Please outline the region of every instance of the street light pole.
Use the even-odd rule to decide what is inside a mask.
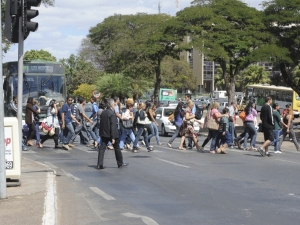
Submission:
[[[2,29],[0,29],[0,56],[0,76],[1,74],[0,83],[0,96],[2,100],[0,104],[0,124],[2,124],[0,127],[0,176],[0,199],[5,199],[6,197],[6,165],[5,152],[5,148],[4,121],[4,104],[3,85],[3,79],[2,60]],[[0,24],[2,24],[2,20],[1,9],[0,12]]]

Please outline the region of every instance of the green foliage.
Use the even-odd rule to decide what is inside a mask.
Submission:
[[[170,35],[165,32],[165,25],[173,21],[170,15],[160,14],[150,15],[141,13],[134,15],[115,15],[107,18],[96,26],[90,29],[89,37],[92,43],[98,46],[101,55],[107,55],[107,63],[104,64],[106,73],[123,73],[126,77],[130,77],[134,79],[139,79],[143,78],[147,80],[155,75],[154,83],[156,102],[158,99],[158,92],[161,85],[161,62],[165,56],[170,55],[173,57],[178,58],[179,49],[175,47],[178,42],[183,40],[177,35]]]
[[[69,58],[65,59],[61,59],[60,61],[64,66],[66,76],[72,80],[72,84],[68,86],[67,87],[68,93],[72,93],[77,89],[79,85],[83,83],[90,84],[95,84],[97,80],[102,73],[94,67],[94,65],[90,62],[85,61],[82,57],[78,56],[76,56],[72,54]]]
[[[77,89],[74,91],[74,95],[84,97],[88,102],[90,98],[91,97],[93,92],[96,88],[96,86],[94,85],[84,83],[84,84],[79,85]]]
[[[178,60],[168,56],[167,55],[162,62],[161,67],[162,81],[161,86],[165,88],[178,89],[183,90],[187,89],[191,90],[195,90],[196,88],[196,78],[193,74],[188,63],[183,60]]]
[[[206,4],[203,6],[193,6],[185,9],[177,13],[177,18],[179,26],[173,27],[173,31],[180,32],[184,32],[192,38],[190,46],[200,50],[211,60],[220,64],[222,70],[222,74],[229,97],[229,101],[234,100],[234,95],[236,79],[240,72],[253,62],[263,60],[267,57],[266,51],[268,48],[263,46],[268,46],[273,43],[272,37],[263,22],[263,13],[253,8],[249,7],[244,3],[238,0],[215,0],[210,4]],[[228,77],[226,71],[229,65]]]
[[[270,73],[266,71],[264,67],[256,65],[251,65],[241,73],[241,75],[243,78],[243,82],[244,86],[246,86],[250,84],[263,84],[268,83],[269,85],[271,81],[270,78]]]
[[[276,39],[277,48],[272,52],[271,56],[274,62],[277,62],[280,66],[282,77],[288,86],[290,87],[300,95],[300,81],[293,76],[289,68],[293,68],[297,66],[300,60],[300,32],[299,28],[300,22],[300,1],[296,0],[271,0],[263,3],[265,19],[264,20],[266,25],[268,26],[269,30]],[[282,56],[282,51],[287,51],[283,58]]]
[[[145,81],[144,80],[142,84],[140,80],[133,80],[133,79],[129,77],[125,77],[124,75],[120,73],[115,73],[117,74],[105,74],[98,79],[97,84],[97,89],[102,93],[102,97],[112,97],[117,96],[121,99],[123,99],[127,97],[135,97],[133,96],[140,97],[149,87],[149,83]]]
[[[37,60],[54,61],[55,63],[56,59],[50,52],[49,52],[45,50],[41,49],[42,50],[34,50],[26,51],[24,55],[24,60]]]

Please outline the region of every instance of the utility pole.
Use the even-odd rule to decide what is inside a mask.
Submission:
[[[2,101],[0,105],[0,124],[2,124],[0,127],[0,175],[0,199],[5,199],[6,197],[6,164],[5,153],[5,149],[4,122],[4,103],[2,99]],[[0,83],[0,97],[3,99],[3,79],[2,62],[2,29],[0,29],[0,54],[1,52],[0,59],[0,76],[1,74]],[[2,20],[1,9],[0,12],[0,24],[2,24]]]
[[[161,14],[161,4],[162,4],[161,0],[159,0],[158,5],[158,13]]]

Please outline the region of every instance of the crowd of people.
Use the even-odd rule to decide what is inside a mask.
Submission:
[[[92,113],[89,118],[85,113],[86,100],[79,96],[76,104],[70,95],[65,102],[61,101],[57,104],[56,99],[49,99],[46,104],[48,106],[45,121],[41,122],[39,117],[40,111],[39,102],[29,97],[26,105],[25,122],[28,129],[26,133],[26,141],[23,145],[23,150],[27,150],[27,146],[37,146],[43,149],[43,143],[51,137],[54,141],[54,147],[69,150],[73,147],[76,137],[80,135],[80,144],[100,149],[98,166],[103,166],[103,155],[106,148],[115,150],[118,165],[123,164],[120,150],[128,149],[135,153],[139,152],[141,145],[145,146],[149,153],[155,149],[150,140],[155,137],[157,145],[162,145],[159,135],[155,112],[157,107],[151,102],[141,102],[135,107],[135,102],[130,97],[126,100],[124,109],[118,97],[103,102],[98,105],[97,100],[93,95],[90,99],[92,106]],[[256,105],[254,101],[250,101],[239,117],[243,120],[244,130],[238,137],[235,128],[237,113],[237,108],[234,101],[230,106],[223,109],[222,113],[219,112],[220,102],[213,102],[207,108],[207,114],[203,122],[196,118],[196,107],[189,94],[185,94],[185,102],[179,102],[173,114],[173,123],[176,129],[173,135],[166,145],[171,148],[176,137],[181,136],[179,150],[191,149],[194,145],[198,151],[203,152],[206,145],[211,140],[209,151],[212,155],[217,153],[226,154],[226,148],[236,145],[241,149],[257,151],[264,156],[271,156],[268,150],[269,145],[274,145],[274,153],[282,153],[281,144],[288,134],[296,147],[297,151],[300,151],[300,147],[296,139],[293,127],[293,111],[289,104],[280,116],[279,104],[273,103],[271,97],[266,97],[266,104],[262,107],[260,115],[265,142],[261,147],[257,148],[256,141],[258,129]],[[201,127],[208,129],[208,134],[202,145],[198,142],[197,133],[194,128],[194,123],[199,123]],[[16,116],[17,104],[15,96],[10,104],[11,116]],[[44,135],[40,136],[41,123],[51,127]],[[188,145],[184,142],[187,137]],[[115,120],[110,118],[114,116]]]

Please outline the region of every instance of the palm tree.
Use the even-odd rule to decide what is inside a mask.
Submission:
[[[270,73],[266,71],[265,72],[265,68],[257,65],[250,65],[247,69],[242,72],[241,75],[243,77],[244,83],[243,81],[244,86],[246,86],[250,84],[260,84],[269,83],[269,85],[271,81],[270,78]]]

